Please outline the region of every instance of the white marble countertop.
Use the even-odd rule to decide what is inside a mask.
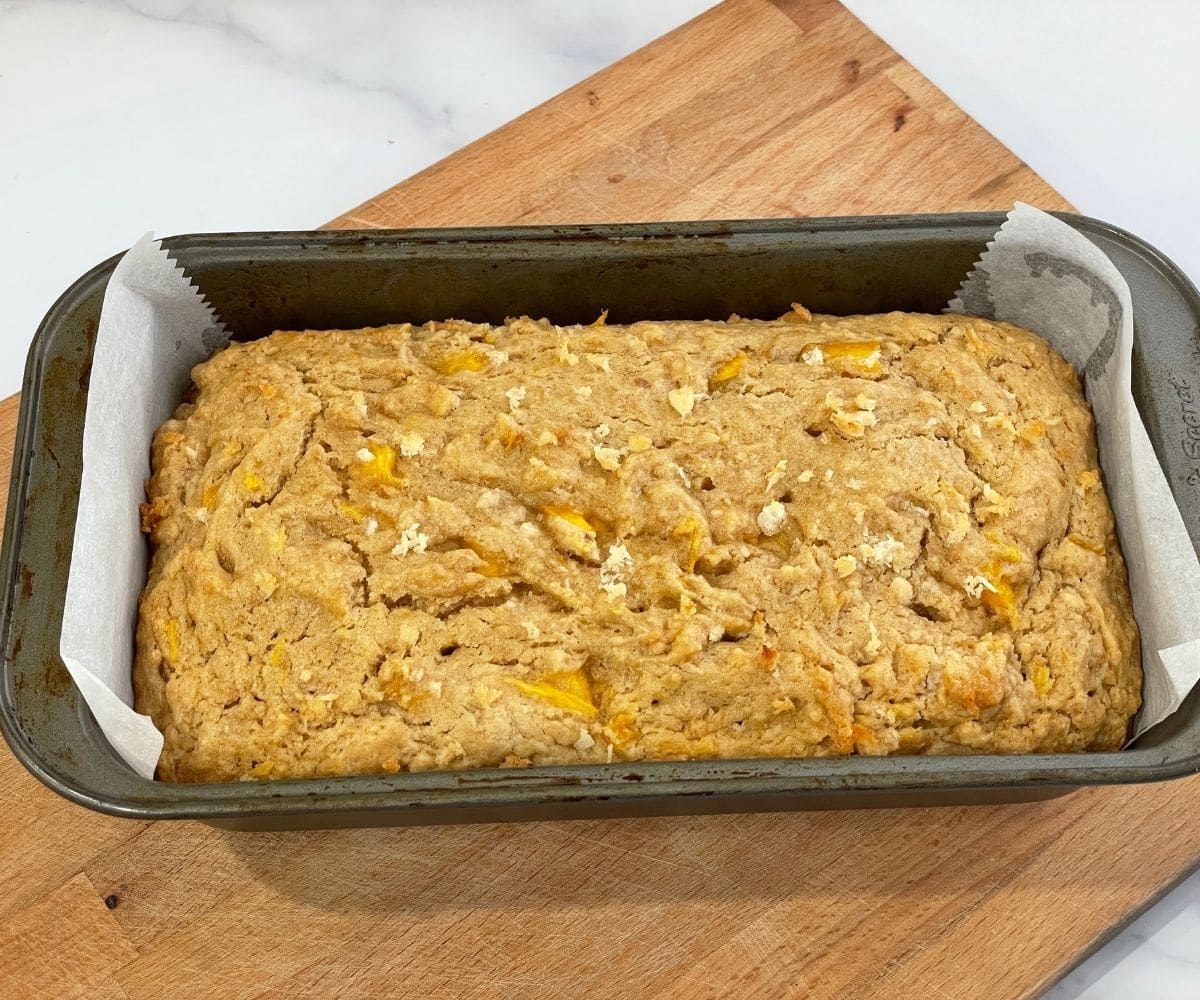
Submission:
[[[53,300],[83,271],[127,247],[150,228],[160,235],[206,231],[314,228],[522,113],[704,10],[712,0],[589,0],[577,3],[535,0],[500,5],[489,0],[113,0],[0,0],[0,217],[7,227],[0,245],[0,296],[7,320],[0,334],[0,399],[18,390],[29,340]]]
[[[708,7],[708,0],[528,0],[502,5],[482,0],[342,0],[130,0],[126,3],[0,0],[0,214],[7,226],[0,248],[0,296],[7,319],[0,331],[0,398],[18,390],[28,342],[51,301],[79,274],[152,228],[158,232],[311,228],[451,152]],[[1200,996],[1200,876],[1196,874],[1051,990],[1054,1000],[1152,997],[1158,1000]],[[922,45],[921,19],[944,0],[902,6],[911,19],[893,18],[877,0],[851,0],[851,5],[952,95],[1086,210],[1106,192],[1087,169],[1072,171],[1062,134],[1039,146],[1035,116],[1009,113],[989,96],[986,74],[967,75]],[[1140,219],[1157,227],[1165,214],[1128,197],[1109,217],[1138,231]],[[1170,162],[1167,150],[1155,192],[1199,163],[1200,157]],[[1119,72],[1120,62],[1104,59],[1059,76]],[[1200,62],[1174,67],[1188,90]],[[1084,0],[1062,0],[1054,9],[1070,7],[1081,20]],[[1081,151],[1103,133],[1080,130]],[[1094,23],[1082,37],[1092,46],[1098,37]],[[990,64],[986,52],[970,66]]]

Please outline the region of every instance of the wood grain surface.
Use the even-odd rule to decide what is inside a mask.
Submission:
[[[735,816],[257,835],[217,831],[194,823],[137,823],[89,813],[42,788],[5,750],[0,752],[0,885],[0,997],[466,996],[471,997],[1004,997],[1032,995],[1055,979],[1114,924],[1144,905],[1198,861],[1200,780],[1080,792],[1063,799],[1022,806]],[[343,227],[748,217],[1007,208],[1016,197],[1053,209],[1065,201],[839,6],[830,2],[738,0],[721,6],[334,222]],[[0,403],[0,464],[12,442],[17,401]]]

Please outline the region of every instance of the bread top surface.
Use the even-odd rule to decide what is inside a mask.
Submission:
[[[138,621],[135,696],[167,737],[158,775],[166,780],[225,780],[461,767],[716,757],[1056,751],[1119,748],[1141,697],[1138,643],[1122,561],[1100,476],[1091,415],[1072,368],[1033,333],[983,319],[905,314],[826,318],[798,308],[778,321],[668,322],[562,327],[522,318],[496,327],[457,321],[350,331],[283,332],[224,350],[194,370],[195,394],[155,436],[144,520],[155,549]]]

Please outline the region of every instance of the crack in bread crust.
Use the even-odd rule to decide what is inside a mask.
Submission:
[[[166,734],[159,778],[182,781],[278,778],[440,768],[715,757],[1076,751],[1119,748],[1140,702],[1138,639],[1110,509],[1100,479],[1091,415],[1072,368],[1033,333],[981,319],[903,314],[833,318],[797,311],[776,321],[660,322],[578,328],[519,318],[496,327],[459,321],[347,331],[284,332],[228,348],[194,370],[196,392],[156,434],[143,517],[155,550],[136,630],[135,701]]]

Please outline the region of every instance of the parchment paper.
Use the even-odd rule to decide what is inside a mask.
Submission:
[[[140,531],[139,504],[145,500],[144,483],[149,474],[149,448],[155,429],[170,416],[189,387],[191,368],[229,341],[213,312],[187,278],[148,233],[119,262],[107,286],[95,344],[84,425],[80,494],[60,643],[61,657],[101,728],[118,754],[141,775],[151,778],[164,741],[149,718],[133,711],[132,666],[137,600],[147,574],[147,547]]]
[[[147,573],[146,545],[138,527],[153,432],[169,417],[189,386],[191,367],[227,343],[228,335],[198,291],[148,235],[127,252],[109,281],[96,340],[84,432],[82,479],[60,650],[69,671],[114,749],[140,774],[152,778],[163,740],[148,718],[133,712],[131,677],[137,600]],[[1097,419],[1101,463],[1129,569],[1145,667],[1144,705],[1135,725],[1138,734],[1171,714],[1200,677],[1200,624],[1188,605],[1188,596],[1200,591],[1200,565],[1129,392],[1133,312],[1128,286],[1105,254],[1067,224],[1019,203],[946,309],[1011,322],[1041,334],[1084,373],[1087,392]]]
[[[1200,579],[1200,564],[1136,408],[1130,389],[1133,313],[1129,286],[1105,254],[1066,223],[1019,202],[946,309],[1012,323],[1040,334],[1084,374],[1086,393],[1095,414],[1102,469],[1128,568],[1136,621],[1140,627],[1144,670],[1143,705],[1135,724],[1135,737],[1173,712],[1200,677],[1200,617],[1195,614],[1194,599]]]

